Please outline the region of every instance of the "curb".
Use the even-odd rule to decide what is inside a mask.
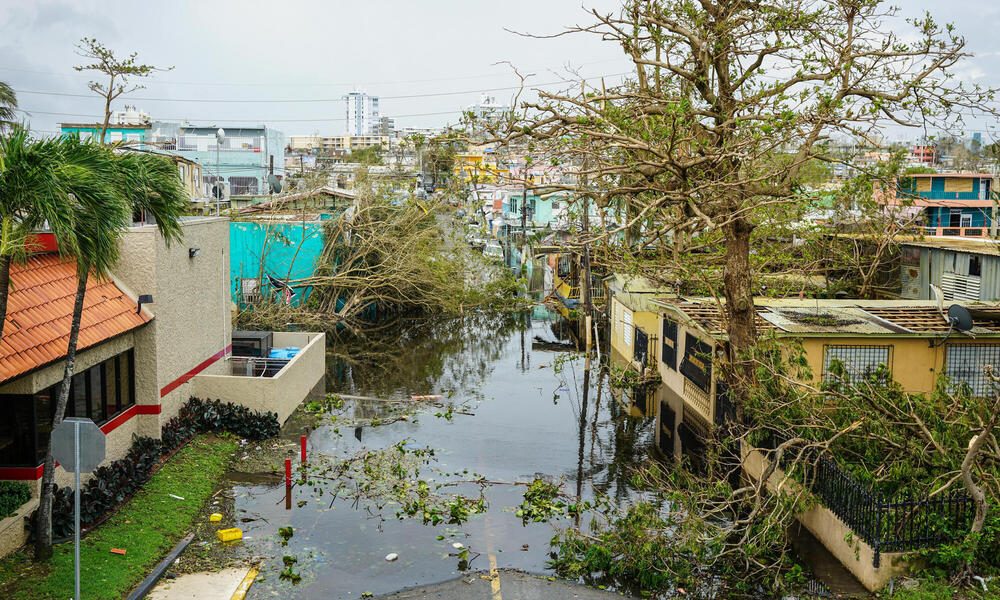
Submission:
[[[244,599],[250,588],[255,581],[258,574],[259,574],[259,570],[257,566],[252,566],[232,595],[230,600],[244,600]]]
[[[132,592],[127,598],[127,600],[139,600],[145,597],[164,573],[193,540],[194,534],[192,533],[184,537],[174,548],[153,570]]]

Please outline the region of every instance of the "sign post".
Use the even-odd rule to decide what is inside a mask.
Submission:
[[[63,420],[51,432],[51,451],[54,459],[67,471],[73,471],[75,479],[74,494],[74,561],[75,577],[74,600],[81,600],[80,589],[80,472],[93,472],[105,458],[105,435],[90,418],[69,417]]]

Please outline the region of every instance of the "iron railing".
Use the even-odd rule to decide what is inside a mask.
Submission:
[[[286,365],[291,361],[288,359],[250,357],[233,356],[229,360],[231,367],[230,374],[234,376],[257,377],[273,377]]]
[[[911,551],[952,542],[964,535],[969,529],[976,510],[973,499],[961,491],[935,497],[923,496],[919,497],[905,496],[890,498],[871,489],[845,470],[828,454],[804,457],[804,480],[809,490],[818,496],[823,505],[832,512],[860,538],[870,545],[874,551],[873,566],[879,568],[881,553]],[[761,445],[768,449],[775,449],[781,443],[773,433]],[[780,466],[787,466],[791,452],[785,455]]]

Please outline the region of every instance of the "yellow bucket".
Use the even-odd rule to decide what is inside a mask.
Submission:
[[[220,513],[212,513],[209,517],[209,521],[212,522],[220,522],[224,516]]]
[[[234,541],[242,539],[243,533],[241,529],[237,528],[232,528],[228,529],[217,530],[217,535],[220,541],[225,542]]]

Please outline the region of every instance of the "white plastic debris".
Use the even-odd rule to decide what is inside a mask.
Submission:
[[[464,545],[462,543],[458,542],[454,542],[452,545],[452,547],[456,549],[460,549],[464,548]]]
[[[179,496],[171,493],[172,494],[167,494],[171,497],[178,500],[185,500],[185,498]]]
[[[396,553],[390,553],[385,556],[385,560],[388,562],[392,562],[398,559],[398,554]]]

